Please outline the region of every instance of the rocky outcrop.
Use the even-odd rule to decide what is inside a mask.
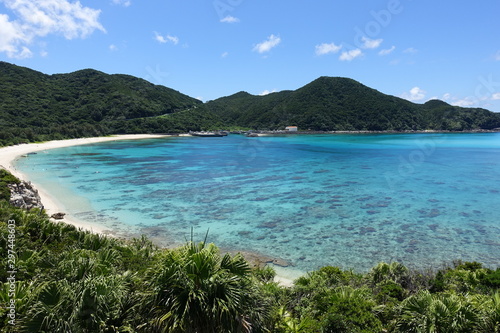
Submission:
[[[11,192],[10,204],[17,207],[29,210],[35,208],[43,208],[40,197],[37,190],[34,188],[30,182],[21,181],[20,183],[16,184],[9,184],[8,186]]]
[[[65,218],[63,217],[67,214],[60,212],[58,213],[53,214],[52,213],[51,218],[58,220],[61,220]]]

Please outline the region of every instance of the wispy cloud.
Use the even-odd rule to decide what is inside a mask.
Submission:
[[[33,56],[33,55],[32,51],[28,48],[24,46],[23,46],[19,55],[19,58],[29,58]]]
[[[354,59],[363,55],[362,51],[359,49],[353,49],[355,50],[346,51],[342,52],[340,56],[339,55],[339,60],[344,61],[351,61]]]
[[[320,56],[332,53],[336,53],[340,51],[342,48],[342,46],[340,45],[336,45],[333,43],[321,43],[323,44],[316,45],[315,50],[316,55]]]
[[[222,58],[226,58],[229,54],[228,52],[223,52],[221,55]]]
[[[112,51],[117,51],[118,49],[118,47],[116,45],[112,44],[110,45],[109,46],[109,50]]]
[[[420,88],[416,86],[417,87],[414,87],[408,92],[403,93],[401,96],[403,98],[413,102],[414,101],[419,101],[424,99],[426,95],[425,96],[426,92]]]
[[[405,53],[410,54],[414,54],[418,52],[418,50],[412,47],[406,49],[402,52]]]
[[[389,54],[393,52],[396,48],[395,46],[390,47],[392,48],[387,49],[383,49],[377,53],[381,56],[389,55]]]
[[[264,53],[268,52],[273,48],[280,44],[281,40],[281,38],[273,34],[268,37],[268,39],[256,45],[253,49],[253,51],[260,53]]]
[[[82,6],[79,1],[71,2],[64,0],[0,0],[9,9],[15,14],[16,18],[11,21],[8,15],[0,14],[0,52],[5,52],[9,58],[24,58],[33,57],[33,52],[27,47],[36,40],[51,34],[61,35],[69,40],[77,38],[85,38],[89,36],[96,30],[106,31],[99,21],[100,10]]]
[[[451,104],[455,106],[465,107],[469,107],[475,105],[477,102],[474,98],[470,97],[465,97],[465,98],[453,101],[449,104]]]
[[[220,20],[220,22],[225,23],[237,23],[241,21],[237,18],[229,15],[225,17]]]
[[[492,95],[492,100],[500,100],[500,92],[496,93]]]
[[[494,57],[496,61],[500,61],[500,49],[495,55],[495,57]]]
[[[273,91],[265,90],[258,95],[263,96],[270,94],[271,93],[277,92],[277,90],[275,89],[271,90]]]
[[[371,39],[364,36],[362,38],[363,43],[363,47],[367,49],[374,49],[379,47],[383,41],[383,39]]]
[[[175,44],[173,45],[177,45],[179,42],[179,38],[175,36],[169,35],[164,36],[155,31],[154,33],[155,35],[154,39],[160,43],[167,43],[169,42]]]
[[[131,5],[131,1],[129,0],[112,0],[112,3],[117,5],[121,5],[125,7],[129,7]]]

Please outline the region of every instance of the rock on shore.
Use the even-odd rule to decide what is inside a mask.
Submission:
[[[40,197],[37,190],[34,188],[30,182],[21,181],[19,184],[9,184],[8,186],[11,192],[10,204],[17,207],[29,210],[35,208],[43,208]]]

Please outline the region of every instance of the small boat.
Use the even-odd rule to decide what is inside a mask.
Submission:
[[[227,136],[227,134],[225,134],[218,132],[191,132],[189,133],[193,136],[206,137],[220,137]]]

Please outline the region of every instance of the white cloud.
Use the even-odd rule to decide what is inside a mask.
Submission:
[[[401,96],[403,98],[413,102],[413,101],[417,101],[422,100],[425,98],[425,94],[426,92],[418,87],[414,87],[408,92],[403,93]]]
[[[265,90],[258,95],[263,96],[270,94],[271,93],[277,92],[277,90],[275,89],[271,90],[273,91]]]
[[[470,97],[465,97],[465,98],[455,101],[451,102],[452,105],[463,107],[468,107],[473,105],[476,104],[477,101]]]
[[[222,59],[223,58],[225,58],[230,54],[228,52],[225,52],[221,54]]]
[[[33,56],[33,55],[32,51],[28,48],[24,46],[23,46],[19,55],[19,58],[29,58]]]
[[[84,38],[88,36],[96,30],[105,31],[104,27],[97,21],[101,11],[82,6],[79,2],[71,3],[66,0],[40,0],[36,1],[28,0],[2,0],[8,8],[14,11],[20,18],[26,29],[39,36],[45,36],[50,33],[57,33],[62,34],[66,39],[80,38]]]
[[[159,42],[162,43],[166,43],[167,41],[163,36],[156,32],[154,32],[155,36],[154,39]]]
[[[96,30],[106,31],[99,21],[100,10],[84,7],[78,1],[73,3],[66,0],[0,0],[9,9],[17,16],[12,22],[6,14],[0,14],[0,52],[5,52],[8,57],[17,58],[22,58],[31,57],[33,54],[28,47],[36,38],[44,37],[50,34],[63,35],[66,39],[85,38],[92,34]]]
[[[0,14],[0,52],[4,52],[7,53],[7,56],[12,58],[19,57],[19,52],[18,45],[28,43],[30,40],[30,38],[24,34],[20,25],[16,22],[9,21],[8,15]]]
[[[237,18],[229,15],[225,17],[220,20],[220,22],[225,23],[237,23],[241,21]]]
[[[362,51],[359,49],[356,49],[348,51],[341,52],[343,53],[339,56],[339,60],[344,61],[351,61],[354,59],[363,55]]]
[[[368,37],[363,36],[362,38],[363,44],[364,42],[363,47],[369,49],[374,49],[379,47],[383,41],[383,39],[377,39],[375,40],[367,38]]]
[[[331,53],[337,53],[343,47],[340,45],[336,45],[333,43],[327,44],[329,43],[322,43],[324,44],[316,45],[315,50],[316,55],[321,56],[321,55],[325,55]]]
[[[175,36],[169,35],[163,36],[157,32],[154,32],[155,36],[154,39],[160,43],[165,43],[170,42],[176,45],[179,43],[179,38]]]
[[[281,40],[281,39],[273,34],[268,37],[268,39],[256,45],[252,50],[262,54],[263,53],[268,52],[273,48],[280,44]]]
[[[500,49],[495,55],[495,59],[496,61],[500,61]]]
[[[109,46],[109,50],[113,51],[117,51],[118,49],[118,47],[116,45],[112,44],[110,45]]]
[[[179,43],[179,38],[175,36],[167,35],[166,37],[168,41],[172,42],[175,46],[176,45]]]
[[[129,7],[131,5],[131,1],[129,0],[112,0],[113,4],[122,5],[125,7]]]
[[[418,52],[418,50],[412,47],[408,48],[403,51],[403,53],[414,54]]]
[[[392,48],[387,49],[383,49],[377,53],[381,56],[389,55],[389,54],[393,52],[396,48],[395,46],[390,47]]]
[[[442,99],[450,104],[455,106],[466,107],[477,106],[488,107],[487,101],[494,100],[500,100],[500,92],[490,95],[478,97],[480,96],[455,97],[448,93],[444,94]]]

